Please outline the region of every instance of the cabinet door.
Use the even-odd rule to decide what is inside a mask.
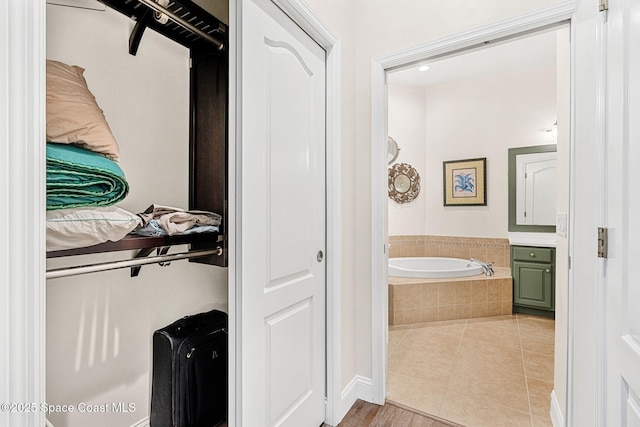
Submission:
[[[553,264],[520,262],[514,260],[513,264],[514,290],[514,304],[544,309],[554,309],[553,289]]]

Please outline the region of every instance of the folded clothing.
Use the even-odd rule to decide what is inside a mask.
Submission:
[[[131,233],[133,234],[146,237],[154,237],[165,236],[169,235],[156,219],[152,219],[147,225],[137,228]],[[200,226],[195,226],[177,234],[185,235],[188,234],[211,233],[219,231],[219,226],[215,225],[204,225]]]
[[[100,154],[72,145],[46,143],[46,168],[47,188],[46,206],[47,210],[51,210],[81,207],[110,206],[124,199],[128,193],[129,187],[123,172],[117,163]]]
[[[46,251],[52,251],[70,249],[95,245],[109,241],[117,241],[123,238],[141,223],[140,217],[123,209],[113,206],[108,207],[60,209],[46,212]]]
[[[191,229],[191,232],[205,232],[218,231],[211,228],[205,229],[199,227],[212,226],[218,227],[221,223],[221,216],[215,213],[206,211],[196,210],[185,211],[183,209],[153,204],[146,209],[143,213],[138,214],[142,220],[142,225],[140,229],[136,230],[136,234],[153,233],[150,235],[161,235],[156,234],[160,228],[168,235],[187,234]]]

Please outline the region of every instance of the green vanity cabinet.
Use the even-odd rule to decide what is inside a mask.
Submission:
[[[543,247],[511,246],[511,268],[513,279],[513,312],[540,315],[548,317],[555,317],[555,248]]]

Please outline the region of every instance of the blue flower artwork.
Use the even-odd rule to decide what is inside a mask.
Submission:
[[[474,167],[469,169],[461,169],[453,170],[454,187],[453,192],[453,197],[474,197],[476,194],[476,177],[477,171]]]
[[[471,159],[448,161],[443,161],[443,194],[444,206],[487,206],[487,187],[486,158]]]

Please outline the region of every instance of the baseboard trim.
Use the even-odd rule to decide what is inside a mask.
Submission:
[[[564,421],[564,417],[556,395],[553,389],[551,393],[551,397],[550,414],[553,427],[562,427],[565,425]]]
[[[341,394],[341,400],[340,411],[338,415],[338,418],[335,423],[336,425],[341,421],[358,399],[359,399],[369,402],[373,402],[373,383],[371,379],[357,375],[356,375],[344,389]]]

